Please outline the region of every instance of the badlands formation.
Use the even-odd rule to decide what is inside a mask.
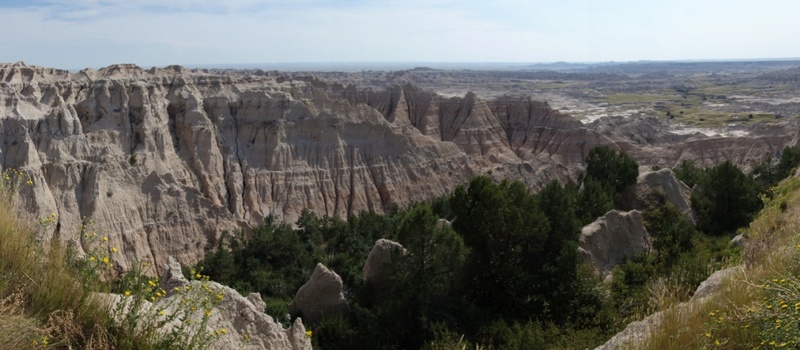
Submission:
[[[173,66],[145,70],[130,64],[76,72],[15,64],[0,65],[0,144],[3,168],[23,168],[34,184],[21,187],[17,199],[33,221],[55,213],[55,223],[41,238],[80,241],[82,224],[91,219],[90,229],[108,236],[109,244],[122,252],[113,258],[120,269],[129,269],[136,260],[147,260],[160,267],[172,255],[182,264],[192,264],[202,258],[205,248],[217,241],[224,230],[246,229],[259,225],[268,214],[293,223],[305,207],[320,215],[345,217],[363,210],[382,212],[444,194],[478,174],[517,179],[536,190],[553,179],[574,180],[583,168],[583,158],[593,146],[604,145],[627,152],[643,165],[673,166],[688,158],[709,165],[727,159],[747,168],[797,141],[797,128],[786,125],[755,127],[745,138],[666,133],[665,120],[642,117],[622,119],[606,118],[587,124],[527,97],[500,96],[484,99],[472,92],[460,97],[445,97],[409,84],[370,89],[321,80],[315,76],[293,77],[277,73],[219,74]]]

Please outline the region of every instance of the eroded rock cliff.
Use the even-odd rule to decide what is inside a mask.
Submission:
[[[109,236],[107,244],[122,252],[113,257],[120,269],[128,269],[135,260],[148,260],[158,266],[174,255],[183,265],[197,262],[207,246],[216,242],[223,230],[253,227],[269,215],[293,223],[305,207],[318,214],[344,217],[365,209],[376,212],[441,195],[478,174],[517,179],[536,189],[554,179],[574,179],[583,167],[582,160],[591,147],[602,144],[627,151],[644,164],[673,165],[684,158],[698,158],[702,162],[728,158],[740,164],[765,155],[792,140],[798,132],[775,131],[746,139],[695,137],[672,143],[639,144],[638,140],[595,129],[530,98],[502,97],[486,101],[471,92],[462,97],[445,97],[407,85],[376,91],[322,82],[314,77],[291,79],[275,74],[245,75],[216,75],[175,66],[145,70],[133,65],[116,65],[97,70],[75,72],[15,64],[0,65],[0,147],[3,168],[18,167],[28,172],[34,184],[22,187],[19,199],[34,220],[56,213],[55,224],[42,237],[77,241],[81,247],[88,245],[81,235],[83,227]]]

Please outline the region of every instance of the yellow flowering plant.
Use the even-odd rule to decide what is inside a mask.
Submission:
[[[13,168],[8,168],[2,171],[2,183],[0,183],[0,191],[7,201],[11,202],[14,196],[19,190],[22,185],[32,186],[33,182],[28,174],[20,169],[11,167]]]
[[[800,331],[800,278],[793,274],[786,276],[777,276],[764,280],[760,283],[750,283],[749,286],[759,292],[760,297],[754,298],[753,302],[745,306],[733,307],[721,311],[717,309],[709,312],[704,335],[706,349],[723,348],[740,348],[744,344],[737,344],[744,339],[749,339],[748,346],[753,349],[796,349],[800,347],[798,335]],[[731,329],[734,325],[737,330],[736,339],[731,339],[725,336],[725,330]],[[796,252],[800,252],[800,244],[795,247]]]
[[[180,287],[176,286],[167,290],[162,287],[157,278],[149,277],[144,274],[147,262],[138,262],[132,271],[126,273],[118,279],[114,289],[124,295],[113,311],[114,317],[125,332],[137,332],[138,336],[160,339],[159,343],[165,348],[196,349],[206,348],[221,336],[228,334],[228,330],[224,328],[212,330],[208,330],[208,322],[214,315],[214,307],[224,300],[224,290],[219,290],[208,281],[209,277],[193,271],[191,275],[193,280],[188,284]]]

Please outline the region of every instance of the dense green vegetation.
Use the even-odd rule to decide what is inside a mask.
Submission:
[[[283,315],[294,292],[306,281],[317,262],[321,262],[342,276],[351,310],[349,315],[328,315],[312,326],[316,346],[325,349],[364,348],[445,348],[475,344],[490,348],[517,349],[546,348],[591,348],[601,343],[633,319],[690,297],[697,285],[712,271],[737,258],[737,250],[728,244],[729,237],[748,222],[761,203],[757,196],[797,165],[796,149],[786,150],[768,175],[745,174],[729,162],[703,170],[688,162],[675,170],[679,177],[699,187],[692,197],[697,216],[697,228],[690,219],[668,204],[645,214],[645,225],[653,240],[654,252],[638,256],[615,268],[611,284],[603,283],[591,267],[581,263],[576,250],[580,228],[613,207],[626,187],[636,182],[639,166],[625,154],[601,146],[590,151],[581,184],[551,183],[534,195],[520,182],[504,181],[497,183],[482,175],[430,204],[420,203],[386,216],[364,212],[345,221],[303,213],[295,229],[268,218],[248,240],[240,234],[228,236],[198,266],[212,278],[246,292],[257,291],[267,300],[269,314]],[[385,285],[379,287],[363,281],[360,271],[374,242],[381,237],[396,240],[409,251],[394,261]],[[436,224],[439,217],[452,219],[452,227]]]

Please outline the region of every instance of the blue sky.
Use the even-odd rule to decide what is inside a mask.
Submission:
[[[448,0],[346,0],[0,0],[0,62],[24,61],[29,64],[72,69],[104,66],[115,63],[135,63],[141,66],[266,63],[285,62],[523,62],[776,58],[800,57],[800,2],[785,0],[740,1],[681,0],[663,1],[624,0],[452,1]]]

